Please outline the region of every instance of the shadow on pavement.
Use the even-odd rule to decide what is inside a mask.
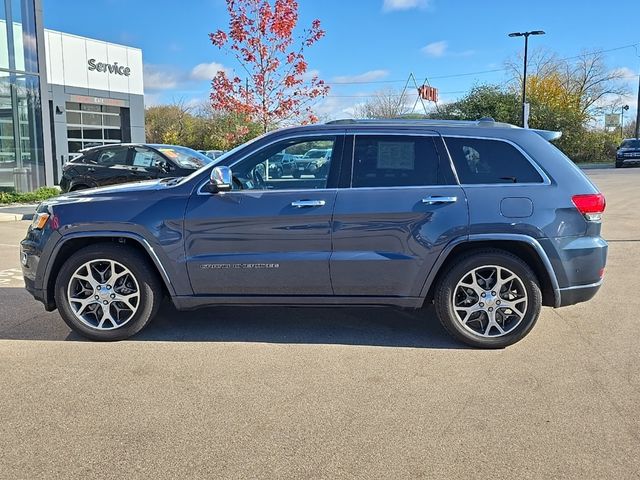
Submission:
[[[427,348],[461,349],[466,347],[448,336],[439,323],[432,308],[420,312],[406,311],[390,308],[366,308],[344,307],[321,308],[269,307],[214,307],[186,312],[176,311],[169,301],[165,301],[157,317],[141,333],[126,341],[228,342],[246,342],[292,344],[327,344]],[[57,312],[47,312],[22,288],[0,288],[0,339],[21,340],[86,341],[83,337],[70,331]]]

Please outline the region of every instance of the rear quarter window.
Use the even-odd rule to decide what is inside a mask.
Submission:
[[[461,184],[539,183],[543,183],[543,179],[536,169],[520,150],[508,143],[500,140],[468,138],[446,137],[445,141],[458,175]]]

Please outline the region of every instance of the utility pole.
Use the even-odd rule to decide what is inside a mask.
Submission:
[[[638,76],[638,100],[637,107],[636,120],[635,133],[635,137],[636,139],[640,138],[640,73]]]
[[[522,97],[522,108],[521,119],[523,128],[528,128],[528,122],[526,108],[526,89],[527,67],[528,45],[528,39],[530,35],[544,35],[546,32],[539,30],[535,31],[519,32],[513,32],[508,34],[509,37],[525,37],[524,58],[523,78]]]

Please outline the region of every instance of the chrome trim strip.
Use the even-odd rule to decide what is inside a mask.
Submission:
[[[560,292],[575,290],[590,288],[598,287],[602,285],[604,280],[602,279],[597,282],[589,284],[583,285],[579,285],[568,287],[566,287],[560,288]]]

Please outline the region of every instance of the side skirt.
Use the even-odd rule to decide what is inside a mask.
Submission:
[[[335,307],[344,306],[389,306],[418,309],[422,307],[424,299],[417,297],[366,297],[360,296],[356,297],[350,296],[173,296],[171,298],[175,307],[179,310],[188,310],[219,305],[246,306],[310,306],[314,307],[331,306]]]

